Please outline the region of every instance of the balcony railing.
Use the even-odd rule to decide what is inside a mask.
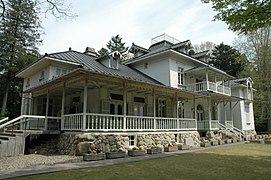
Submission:
[[[195,119],[183,118],[173,118],[157,117],[135,116],[114,115],[104,114],[100,114],[86,113],[84,121],[84,114],[80,114],[64,115],[62,122],[62,130],[87,131],[142,131],[173,130],[197,130],[197,124]]]
[[[186,88],[189,91],[196,92],[213,91],[213,92],[222,94],[230,96],[231,94],[231,88],[229,87],[224,86],[213,82],[207,81],[203,81],[205,82],[201,82],[187,85]]]
[[[198,130],[218,130],[219,128],[219,121],[217,120],[210,120],[212,121],[206,120],[201,120],[203,121],[198,121],[197,124]]]

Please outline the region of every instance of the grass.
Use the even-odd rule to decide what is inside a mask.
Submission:
[[[261,179],[259,180],[271,179],[271,145],[253,144],[243,144],[241,145],[237,145],[224,147],[193,153],[177,155],[165,158],[122,164],[99,167],[95,167],[83,169],[65,171],[54,173],[44,174],[18,178],[16,179],[48,179],[52,180],[57,179],[77,179],[110,180],[120,179],[127,180],[125,179],[133,180],[152,179],[159,180],[196,179],[244,179],[248,180],[251,179]]]

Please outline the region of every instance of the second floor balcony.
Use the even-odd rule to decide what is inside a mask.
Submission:
[[[205,82],[200,82],[186,85],[186,90],[194,92],[205,92],[210,91],[216,93],[222,94],[224,95],[231,96],[231,88],[221,84],[222,83],[218,83],[207,81],[203,81]]]

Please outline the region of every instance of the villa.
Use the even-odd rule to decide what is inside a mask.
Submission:
[[[171,142],[186,143],[187,139],[194,145],[198,145],[202,137],[207,135],[220,136],[222,132],[231,132],[241,138],[255,134],[254,125],[253,102],[253,82],[251,78],[238,79],[209,64],[209,51],[193,53],[193,46],[189,40],[180,41],[165,34],[153,38],[149,49],[133,44],[128,51],[133,56],[127,60],[118,52],[113,52],[100,58],[93,48],[87,48],[84,53],[71,50],[63,52],[46,54],[19,72],[17,76],[24,79],[21,113],[20,117],[0,125],[0,129],[6,129],[6,133],[16,129],[22,132],[18,153],[23,153],[26,145],[46,135],[47,141],[46,151],[54,149],[63,154],[75,154],[78,143],[86,141],[91,142],[105,151],[110,151],[118,149],[125,150],[134,146],[140,146],[147,147],[163,145]],[[15,137],[19,139],[19,132]]]

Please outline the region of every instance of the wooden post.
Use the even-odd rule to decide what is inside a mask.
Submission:
[[[66,84],[64,82],[62,92],[62,99],[61,114],[61,130],[65,129],[64,128],[64,117],[65,111],[64,113],[65,109],[65,90],[66,86],[65,88]]]
[[[197,129],[197,114],[196,109],[197,111],[196,107],[197,109],[195,99],[195,94],[193,100],[194,110],[194,114],[193,115],[196,122],[195,126],[196,124],[196,131]]]
[[[208,70],[206,68],[206,84],[207,82],[206,87],[208,91],[209,89],[209,83]]]
[[[46,105],[46,109],[45,122],[45,128],[43,129],[47,130],[48,128],[48,119],[49,105],[49,98],[50,98],[49,94],[49,90],[47,90],[47,94]]]
[[[212,129],[211,124],[211,97],[208,97],[208,113],[209,127],[210,131]]]
[[[87,108],[87,104],[88,92],[87,81],[88,83],[87,79],[85,79],[84,90],[84,95],[83,99],[84,97],[83,104],[83,123],[82,130],[85,131],[86,129],[86,124],[87,116],[86,118]]]
[[[228,103],[224,102],[223,101],[224,109],[223,107],[224,113],[224,124],[226,127],[226,104]]]
[[[155,131],[157,127],[156,126],[156,97],[155,90],[153,87],[153,109],[154,107],[153,111],[154,125],[154,129]]]
[[[233,110],[231,109],[233,109],[231,100],[230,103],[230,112],[232,125],[233,126]],[[234,127],[232,127],[232,128],[233,128]]]
[[[126,131],[126,122],[127,108],[127,95],[126,84],[124,81],[123,86],[123,112],[124,110],[123,115],[124,113],[123,122],[123,130]]]
[[[178,105],[179,105],[178,102],[178,92],[176,92],[176,113],[177,123],[177,127],[178,131],[180,128],[179,115],[178,108],[179,110]]]

